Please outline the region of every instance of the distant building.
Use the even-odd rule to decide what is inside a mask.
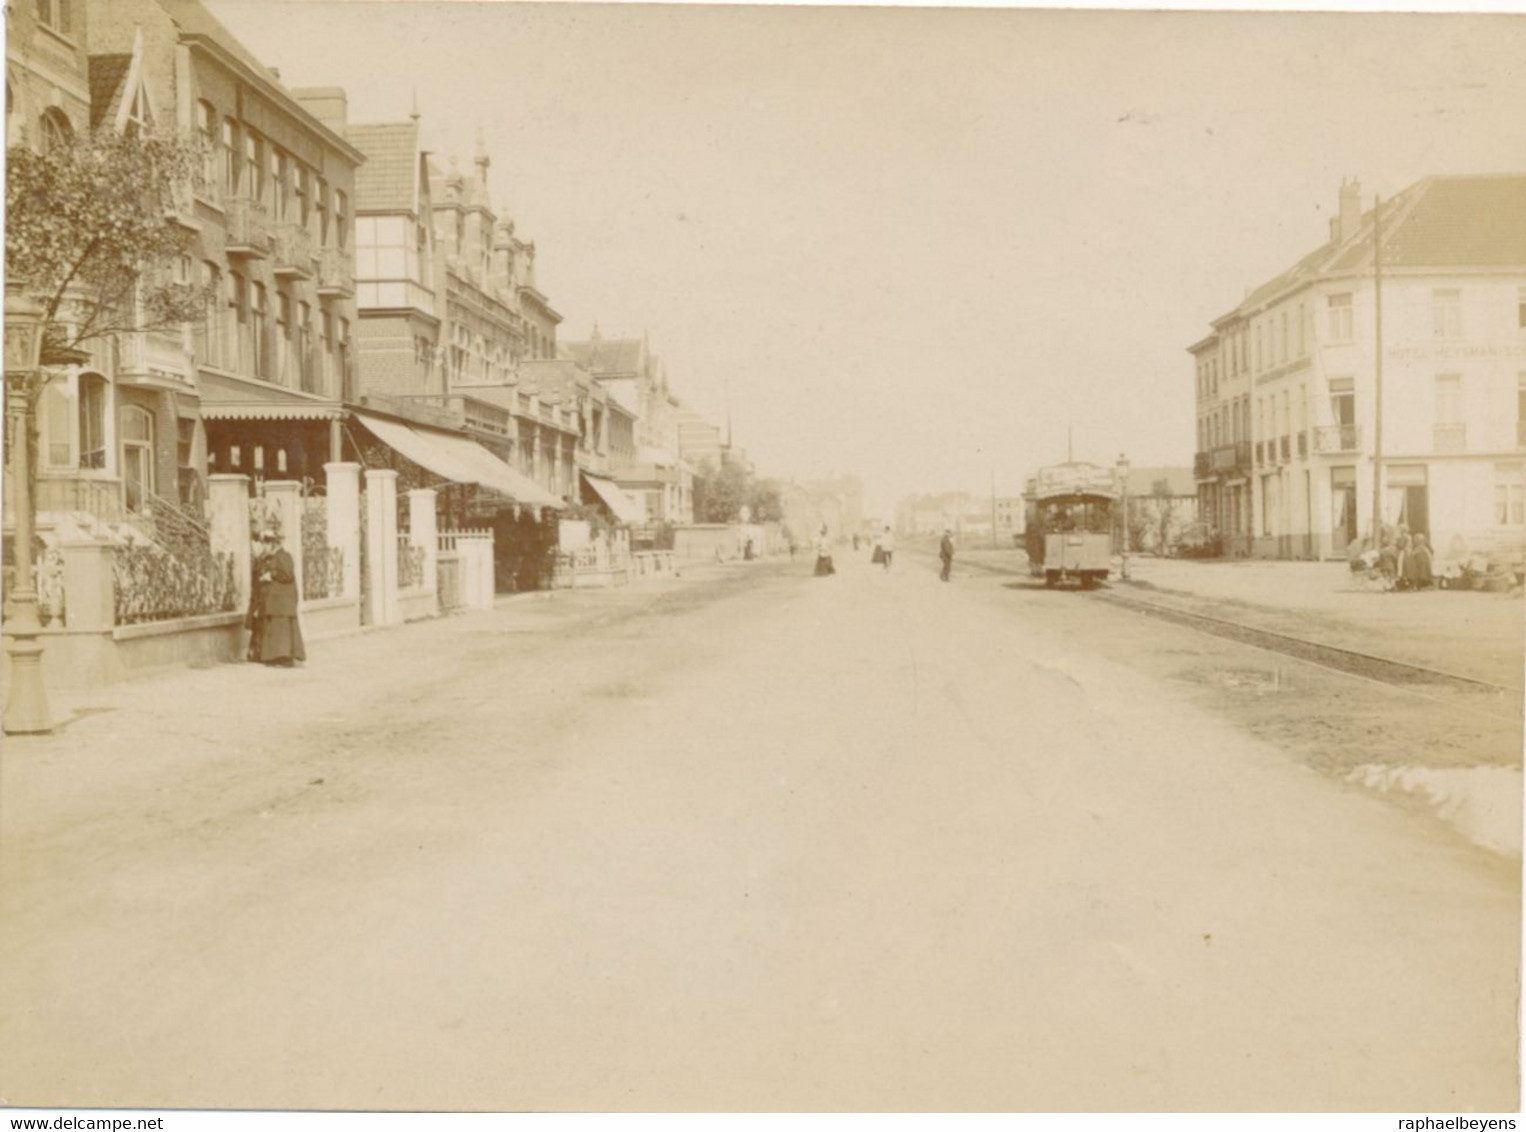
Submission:
[[[1429,177],[1412,185],[1382,205],[1383,431],[1380,479],[1381,520],[1429,534],[1439,555],[1499,547],[1517,555],[1526,527],[1526,462],[1526,175]],[[1212,332],[1189,348],[1195,366],[1197,450],[1194,468],[1202,517],[1218,532],[1225,554],[1309,558],[1342,556],[1349,543],[1372,532],[1376,385],[1375,210],[1363,210],[1357,183],[1342,185],[1328,240],[1212,323]]]

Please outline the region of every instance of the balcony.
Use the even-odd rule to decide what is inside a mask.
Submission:
[[[268,215],[262,203],[245,198],[232,198],[227,203],[226,253],[230,257],[253,259],[262,259],[269,255],[270,225]]]
[[[1209,452],[1211,471],[1221,476],[1244,472],[1251,467],[1252,445],[1247,441],[1240,441],[1218,446]]]
[[[1466,424],[1454,423],[1446,423],[1433,426],[1433,441],[1434,451],[1438,453],[1459,453],[1467,450]]]
[[[173,332],[140,332],[121,334],[115,338],[117,379],[120,385],[183,391],[194,388],[192,360],[181,337]]]
[[[353,262],[345,250],[337,248],[323,248],[320,257],[317,291],[320,296],[328,298],[348,298],[355,296],[355,275]]]
[[[314,274],[315,249],[312,235],[305,227],[294,223],[281,223],[274,228],[272,269],[277,278],[288,280],[310,280]]]
[[[1314,431],[1314,448],[1316,452],[1325,454],[1352,453],[1358,451],[1361,441],[1359,425],[1344,425],[1318,426]]]

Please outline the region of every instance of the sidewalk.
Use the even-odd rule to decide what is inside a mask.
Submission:
[[[1119,592],[1310,639],[1448,671],[1512,687],[1521,687],[1526,606],[1521,596],[1475,591],[1372,592],[1358,585],[1345,562],[1242,560],[1189,560],[1134,556],[1129,560],[1129,580],[1118,578],[1116,558],[1110,586]],[[1026,562],[1021,550],[977,550],[964,554],[969,562],[1010,568],[1026,576]]]

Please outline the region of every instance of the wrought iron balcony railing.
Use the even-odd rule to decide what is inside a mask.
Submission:
[[[1315,451],[1321,453],[1339,453],[1354,452],[1359,450],[1361,439],[1359,426],[1352,424],[1318,426],[1314,431],[1314,443]]]
[[[227,225],[226,242],[226,251],[229,256],[248,258],[264,258],[269,255],[270,233],[270,221],[264,205],[260,202],[241,197],[236,197],[228,200],[226,208]]]

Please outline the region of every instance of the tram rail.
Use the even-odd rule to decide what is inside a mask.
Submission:
[[[1511,722],[1518,722],[1522,689],[1355,649],[1264,628],[1119,592],[1115,587],[1077,595],[1077,599],[1113,605],[1185,627],[1201,633],[1298,660],[1322,668],[1421,695],[1431,690],[1448,690],[1491,698],[1487,708],[1481,704],[1468,704],[1455,699],[1439,700],[1449,706],[1463,707]],[[961,565],[1007,576],[1022,576],[1020,570],[976,561],[967,561]]]

